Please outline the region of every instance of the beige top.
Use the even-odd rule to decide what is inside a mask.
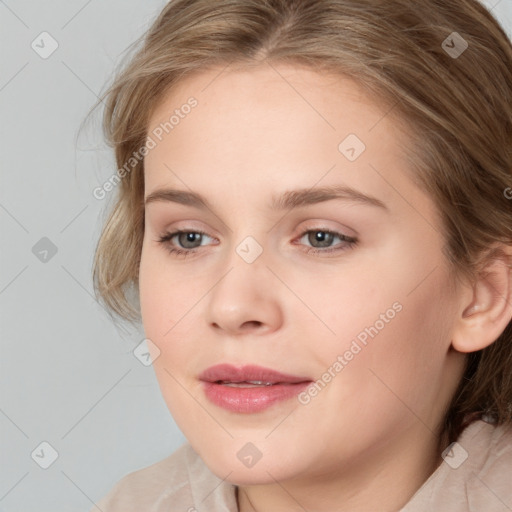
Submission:
[[[512,512],[512,428],[508,426],[495,426],[478,419],[467,427],[449,452],[444,454],[444,461],[434,472],[399,512]],[[236,496],[236,486],[221,480],[210,471],[188,442],[170,456],[152,465],[130,473],[123,477],[111,490],[90,512],[196,512],[238,512]]]

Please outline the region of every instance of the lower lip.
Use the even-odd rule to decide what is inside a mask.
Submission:
[[[216,405],[233,412],[242,413],[255,413],[265,410],[275,404],[291,398],[297,395],[308,386],[312,383],[310,382],[304,382],[293,384],[276,384],[271,386],[251,387],[232,387],[220,384],[209,382],[203,382],[205,393],[208,399]]]

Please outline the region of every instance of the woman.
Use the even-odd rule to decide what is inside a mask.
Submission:
[[[140,299],[140,315],[159,385],[170,411],[189,442],[165,460],[126,476],[96,506],[103,511],[344,511],[511,510],[510,469],[512,462],[512,204],[507,190],[512,186],[512,45],[495,19],[477,1],[346,0],[176,0],[168,4],[145,36],[142,46],[106,92],[105,131],[119,164],[118,197],[98,244],[94,273],[97,291],[114,313],[135,321],[139,312],[126,298],[127,287],[135,283]]]

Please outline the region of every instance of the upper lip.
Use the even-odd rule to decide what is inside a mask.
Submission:
[[[285,374],[272,369],[254,365],[235,366],[230,364],[219,364],[208,368],[199,375],[199,380],[210,382],[216,382],[220,381],[238,383],[252,381],[271,383],[291,383],[308,382],[312,380],[307,377]]]

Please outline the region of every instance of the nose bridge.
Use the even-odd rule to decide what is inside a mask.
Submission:
[[[273,275],[267,268],[267,256],[261,244],[252,236],[247,236],[232,249],[232,253],[225,261],[225,271],[214,286],[209,294],[207,320],[210,325],[235,333],[256,327],[266,331],[276,329],[282,321],[282,310],[277,293]]]
[[[267,255],[263,253],[263,246],[258,243],[259,250],[255,245],[255,241],[247,240],[248,236],[239,243],[230,249],[230,255],[227,256],[224,262],[224,270],[221,277],[219,272],[219,280],[212,290],[212,296],[215,295],[217,300],[222,299],[222,300],[231,298],[235,299],[240,298],[240,304],[245,302],[252,301],[263,294],[265,290],[265,283],[271,274],[266,267],[267,259]]]

